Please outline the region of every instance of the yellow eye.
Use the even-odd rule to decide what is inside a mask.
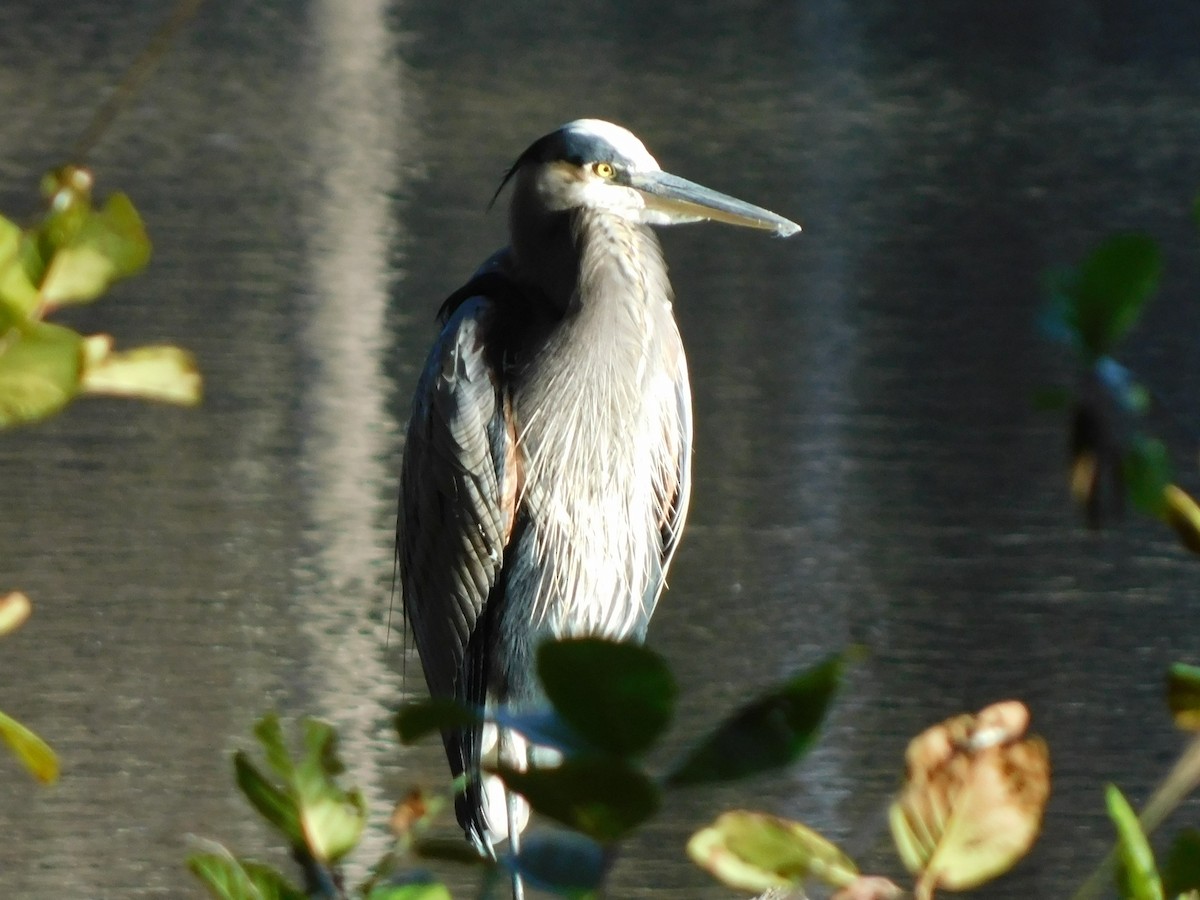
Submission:
[[[604,162],[598,162],[593,164],[593,170],[595,174],[604,179],[610,179],[614,177],[615,173],[615,169],[610,163]]]

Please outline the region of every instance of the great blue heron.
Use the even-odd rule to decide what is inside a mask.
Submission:
[[[507,172],[496,195],[511,181],[510,246],[494,255],[440,308],[440,332],[419,381],[405,449],[398,548],[405,608],[431,694],[477,707],[493,703],[530,704],[538,694],[532,670],[536,644],[547,636],[643,637],[686,518],[690,489],[691,399],[683,347],[672,314],[672,293],[659,244],[649,226],[713,220],[792,235],[800,226],[776,214],[666,173],[631,132],[605,121],[583,119],[568,124],[533,143]],[[495,838],[506,831],[504,811],[492,808],[480,781],[481,728],[443,734],[453,774],[470,776],[457,805],[458,820],[478,849],[491,855]]]

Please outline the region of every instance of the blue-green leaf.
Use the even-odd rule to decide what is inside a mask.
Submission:
[[[611,862],[611,856],[604,846],[581,834],[559,831],[543,831],[528,834],[522,838],[520,852],[515,858],[510,856],[503,860],[510,870],[518,872],[528,887],[571,898],[590,898],[601,888]]]
[[[712,733],[705,738],[667,777],[667,785],[681,786],[736,779],[788,765],[806,752],[811,746],[830,703],[840,684],[845,657],[837,655],[771,690],[735,712]]]
[[[542,644],[538,651],[538,672],[542,687],[555,710],[570,727],[592,745],[621,756],[631,756],[645,751],[668,725],[674,709],[676,687],[668,668],[660,656],[640,645],[594,638],[577,638]]]
[[[457,701],[448,699],[429,698],[423,700],[405,703],[397,714],[395,724],[402,744],[410,745],[431,734],[446,730],[463,729],[479,723],[482,719],[481,713]]]
[[[558,767],[520,771],[501,766],[497,771],[509,788],[524,796],[534,810],[602,843],[619,840],[655,813],[660,805],[659,790],[644,773],[616,757],[582,757],[575,759],[568,758]]]

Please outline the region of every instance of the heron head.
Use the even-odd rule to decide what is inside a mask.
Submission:
[[[542,212],[552,213],[580,209],[603,210],[641,224],[666,225],[709,220],[770,231],[785,237],[800,231],[800,225],[769,211],[663,171],[639,139],[623,127],[598,119],[581,119],[569,123],[536,141],[520,156],[503,179],[496,196],[514,176],[518,182],[516,202],[536,204]]]

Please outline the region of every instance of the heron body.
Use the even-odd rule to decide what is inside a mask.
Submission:
[[[569,636],[643,637],[685,522],[690,491],[691,403],[686,363],[661,248],[650,226],[710,218],[791,234],[800,228],[769,212],[663,173],[639,140],[623,128],[596,120],[579,120],[545,136],[523,153],[503,181],[513,183],[509,247],[497,253],[442,306],[439,335],[418,384],[405,450],[398,545],[405,607],[431,694],[479,707],[497,703],[521,706],[537,701],[533,656],[540,640]],[[479,849],[490,854],[501,817],[480,786],[481,729],[473,728],[443,734],[451,770],[471,777],[457,807],[459,821]]]

